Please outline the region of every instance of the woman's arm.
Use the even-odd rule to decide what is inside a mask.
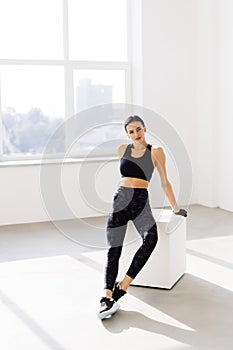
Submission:
[[[120,161],[123,156],[127,147],[127,144],[123,144],[119,146],[118,149],[118,157]]]
[[[172,186],[169,181],[167,177],[166,164],[166,157],[162,147],[157,147],[159,148],[152,148],[151,153],[152,151],[152,156],[155,166],[156,166],[160,176],[161,181],[161,185],[165,193],[174,212],[179,212],[180,209],[176,201],[175,196],[173,192]]]

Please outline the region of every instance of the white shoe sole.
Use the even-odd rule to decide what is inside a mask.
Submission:
[[[112,308],[108,310],[98,314],[98,317],[102,320],[111,316],[120,308],[120,305],[117,303],[115,303]]]

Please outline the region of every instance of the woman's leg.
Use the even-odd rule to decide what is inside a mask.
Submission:
[[[148,260],[155,247],[157,243],[157,229],[155,226],[150,232],[146,233],[142,244],[134,256],[131,264],[125,276],[121,282],[120,283],[120,288],[125,291],[127,291],[131,283],[137,275],[141,270]]]
[[[127,207],[129,200],[127,195],[123,189],[115,195],[113,205],[113,212],[109,218],[107,224],[107,240],[110,247],[108,251],[107,258],[107,262],[105,272],[105,284],[106,296],[110,298],[112,297],[112,292],[114,287],[118,272],[120,255],[121,255],[123,243],[127,227],[128,220],[128,216]]]
[[[105,285],[106,297],[111,298],[112,296],[112,292],[114,287],[118,272],[119,265],[119,261],[122,249],[122,246],[118,247],[110,247],[108,251],[107,258],[107,263],[105,271]]]
[[[142,244],[137,251],[134,256],[130,266],[124,278],[120,284],[120,286],[123,290],[127,291],[130,284],[137,275],[141,270],[148,260],[156,245],[158,240],[157,227],[156,223],[152,214],[148,199],[145,206],[139,215],[135,217],[133,221],[136,228],[142,238]]]
[[[143,242],[139,249],[137,251],[134,256],[131,264],[126,274],[126,277],[130,277],[123,282],[127,283],[127,280],[130,284],[131,283],[133,279],[134,279],[144,266],[148,260],[156,245],[158,240],[157,231],[157,227],[156,222],[153,227],[143,234]],[[123,290],[123,284],[121,284]]]
[[[121,281],[119,285],[120,285],[120,289],[121,289],[126,292],[128,289],[130,285],[133,280],[133,278],[132,278],[127,275],[125,275],[125,276],[122,281]]]

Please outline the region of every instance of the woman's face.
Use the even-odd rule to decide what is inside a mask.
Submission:
[[[136,142],[141,143],[143,140],[144,142],[146,129],[145,126],[144,128],[141,122],[137,121],[136,121],[127,125],[126,130],[128,137],[134,142]]]

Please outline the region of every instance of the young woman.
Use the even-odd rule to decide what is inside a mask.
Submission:
[[[109,317],[117,311],[119,307],[118,300],[126,293],[130,284],[141,270],[149,258],[156,245],[158,240],[156,223],[152,214],[149,202],[148,193],[147,189],[155,166],[159,173],[162,187],[169,201],[174,213],[178,215],[187,216],[187,211],[178,207],[173,191],[172,187],[167,177],[164,152],[161,147],[155,148],[148,144],[145,138],[146,128],[143,120],[138,116],[130,116],[125,123],[125,130],[132,144],[124,144],[119,147],[118,152],[120,163],[120,171],[122,176],[120,185],[114,197],[113,204],[113,210],[108,219],[107,226],[107,239],[109,246],[105,276],[105,296],[100,299],[101,306],[98,316],[102,319]],[[128,222],[131,219],[142,238],[142,244],[134,256],[131,264],[124,278],[121,282],[116,282],[118,271],[118,266]]]

